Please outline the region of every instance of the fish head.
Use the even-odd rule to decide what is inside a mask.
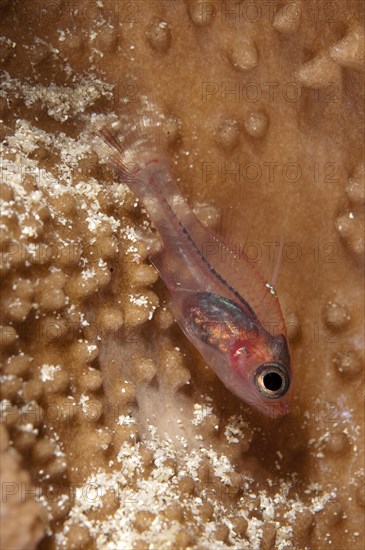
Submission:
[[[292,379],[290,354],[286,335],[273,335],[264,328],[252,311],[223,296],[208,292],[201,292],[187,298],[183,316],[178,317],[180,325],[195,346],[228,389],[244,401],[266,415],[274,418],[288,413],[292,397]]]

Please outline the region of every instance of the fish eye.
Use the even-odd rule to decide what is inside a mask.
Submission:
[[[259,392],[265,397],[275,399],[282,397],[288,390],[290,383],[290,376],[288,370],[283,363],[277,362],[262,364],[255,372],[255,385]]]

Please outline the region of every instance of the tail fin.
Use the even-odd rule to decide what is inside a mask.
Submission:
[[[120,113],[108,115],[93,115],[89,124],[88,132],[93,142],[93,146],[101,160],[108,162],[113,166],[124,182],[132,187],[136,181],[138,172],[154,159],[159,158],[167,148],[171,133],[169,129],[169,121],[167,117],[158,111],[156,105],[145,96],[141,96],[140,104],[132,102],[125,104]]]

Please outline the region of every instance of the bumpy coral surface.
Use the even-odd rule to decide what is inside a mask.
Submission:
[[[356,0],[319,1],[139,0],[0,0],[0,60],[2,67],[0,98],[1,174],[0,264],[1,286],[1,544],[3,548],[136,548],[359,549],[364,547],[363,333],[364,217],[363,84],[364,54],[363,3]],[[168,296],[154,269],[148,262],[148,248],[159,242],[142,206],[108,166],[98,160],[84,126],[91,114],[118,112],[126,101],[136,104],[135,117],[142,94],[154,100],[163,114],[172,170],[180,188],[203,221],[243,248],[270,280],[280,255],[279,292],[288,328],[296,383],[295,399],[289,416],[276,420],[264,418],[229,393],[186,340],[166,306]]]

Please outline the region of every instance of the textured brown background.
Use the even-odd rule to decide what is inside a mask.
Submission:
[[[125,2],[0,0],[1,25],[0,60],[4,72],[0,100],[2,151],[1,271],[2,397],[1,461],[4,521],[1,525],[2,548],[32,548],[45,536],[41,548],[106,548],[100,532],[109,532],[111,547],[161,547],[312,548],[362,548],[364,544],[363,317],[364,216],[363,79],[364,54],[363,3],[359,0],[290,2],[149,0]],[[146,93],[167,117],[172,169],[182,192],[201,215],[234,243],[253,243],[249,251],[261,251],[261,268],[269,279],[273,268],[265,243],[284,241],[278,289],[291,337],[296,396],[290,416],[277,421],[266,420],[229,395],[186,341],[163,306],[166,294],[153,269],[147,264],[145,239],[153,234],[146,217],[129,192],[111,188],[111,175],[80,136],[79,112],[119,110],[122,99],[138,101]],[[71,498],[71,487],[82,487],[97,470],[119,483],[123,472],[132,491],[142,478],[157,484],[157,470],[171,471],[159,487],[166,497],[143,506],[143,487],[129,513],[123,499],[113,499],[108,491],[99,509],[82,511],[82,498]],[[117,459],[121,446],[139,459],[139,469],[129,475]],[[224,436],[233,413],[245,421],[237,445]],[[228,489],[215,463],[223,453],[231,462],[231,484]],[[21,492],[22,484],[39,489],[42,508]],[[195,478],[187,461],[190,455],[202,459]],[[194,404],[203,411],[199,425],[192,423]],[[57,184],[38,177],[35,167],[55,177]],[[162,441],[152,443],[148,425],[153,425]],[[146,306],[133,304],[128,296],[145,296]],[[181,448],[174,436],[181,432],[187,439],[187,448]],[[134,424],[118,425],[119,414],[133,419]],[[129,240],[127,226],[137,228],[136,242]],[[30,122],[27,132],[16,121]],[[37,252],[31,260],[28,253],[32,246]]]

